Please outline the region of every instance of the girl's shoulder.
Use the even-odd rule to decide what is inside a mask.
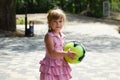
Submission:
[[[48,32],[47,35],[51,36],[55,36],[53,32]]]
[[[45,38],[53,38],[55,35],[51,32],[49,32],[45,34]]]
[[[46,32],[44,39],[45,43],[47,40],[47,42],[52,40],[52,38],[51,34],[47,33]]]
[[[48,32],[47,35],[49,35],[53,37],[54,37],[58,36],[56,35],[52,32]],[[65,37],[64,33],[60,32],[61,37]]]

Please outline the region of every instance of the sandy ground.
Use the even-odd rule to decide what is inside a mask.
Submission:
[[[63,30],[63,32],[66,36],[66,42],[73,41],[73,40],[78,41],[80,41],[85,47],[86,51],[86,55],[82,62],[78,64],[69,64],[72,68],[72,72],[71,73],[73,77],[71,80],[120,80],[120,68],[119,66],[120,62],[119,57],[120,59],[120,35],[117,31],[116,28],[117,28],[119,24],[117,22],[103,21],[99,19],[82,17],[82,15],[79,19],[78,15],[72,15],[75,17],[68,17],[69,21],[65,26]],[[33,37],[1,37],[0,40],[0,76],[1,80],[39,80],[39,61],[44,58],[45,52],[44,41],[43,41],[45,33],[47,32],[47,24],[45,23],[43,24],[35,24],[34,27],[34,32],[35,36]],[[17,25],[17,29],[24,30],[24,25]],[[45,20],[45,15],[44,18]]]

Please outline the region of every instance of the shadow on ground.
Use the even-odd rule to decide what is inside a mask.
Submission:
[[[70,34],[73,32],[64,32],[65,34],[69,34],[66,36],[70,36],[65,40],[69,41],[74,40],[72,39],[77,40],[78,40],[83,43],[86,49],[86,51],[94,52],[92,51],[99,52],[120,52],[120,45],[117,44],[120,44],[120,42],[119,38],[115,37],[105,36],[107,35],[96,36],[82,35],[78,35],[81,37],[75,36],[78,34]],[[27,54],[28,52],[37,51],[45,51],[43,37],[44,39],[44,35],[42,32],[41,34],[34,37],[6,37],[0,38],[0,50],[3,52],[1,53],[0,54],[4,54],[3,53],[4,50],[9,52],[10,51],[16,51],[14,52],[19,53],[23,52]],[[79,22],[84,23],[95,22],[99,22],[99,21],[101,22],[108,23],[112,25],[113,23],[109,22],[102,21],[101,19],[97,19],[83,16],[77,15],[72,15],[68,14],[68,19],[70,22],[75,21],[79,24]],[[114,22],[114,24],[118,25],[117,21],[115,24]],[[43,16],[46,17],[46,16],[47,15]],[[38,16],[40,16],[39,14]],[[43,20],[43,17],[42,18]]]
[[[17,53],[21,53],[21,52],[26,54],[30,52],[39,51],[45,51],[44,43],[43,38],[44,38],[43,35],[37,35],[39,36],[31,37],[27,37],[19,38],[21,37],[11,38],[9,37],[5,38],[1,38],[0,41],[1,42],[3,43],[0,43],[0,50],[6,51],[10,52],[8,51],[15,51]],[[73,41],[73,39],[76,40],[78,40],[85,46],[86,50],[86,51],[91,52],[100,52],[98,53],[102,52],[100,53],[111,52],[120,52],[120,45],[117,44],[120,44],[119,38],[106,36],[90,37],[92,36],[81,35],[81,37],[78,37],[74,35],[70,35],[69,33],[69,37],[66,40],[66,42]],[[3,55],[6,54],[8,53],[0,53],[1,54]]]

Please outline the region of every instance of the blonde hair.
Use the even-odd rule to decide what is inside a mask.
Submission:
[[[53,9],[48,12],[47,20],[49,24],[52,20],[56,20],[60,18],[63,19],[64,23],[66,20],[66,16],[64,12],[62,11],[64,10],[62,10],[58,8],[59,9]],[[49,29],[48,30],[50,33],[51,29],[49,25],[48,24]]]

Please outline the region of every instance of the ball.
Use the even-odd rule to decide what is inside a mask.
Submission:
[[[70,41],[72,42],[67,42],[69,43],[65,44],[64,49],[64,51],[68,51],[69,48],[70,50],[71,51],[76,53],[76,57],[75,55],[74,59],[69,58],[71,57],[65,56],[65,60],[69,63],[73,64],[80,63],[85,56],[85,49],[82,43],[75,41]],[[69,53],[68,52],[68,54],[69,54]]]

